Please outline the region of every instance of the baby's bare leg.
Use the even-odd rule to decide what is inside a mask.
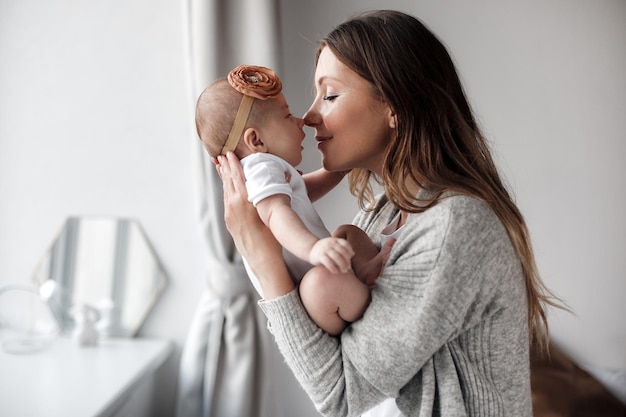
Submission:
[[[352,273],[332,273],[322,266],[318,266],[311,269],[303,278],[299,286],[300,296],[304,306],[312,320],[323,330],[332,335],[339,335],[348,324],[360,318],[370,301],[370,289]]]
[[[347,224],[339,226],[334,232],[332,236],[346,239],[353,247],[355,254],[352,260],[352,268],[358,278],[369,286],[373,286],[375,280],[378,276],[382,265],[374,265],[371,263],[378,254],[379,250],[373,243],[367,234],[361,229],[353,225]]]

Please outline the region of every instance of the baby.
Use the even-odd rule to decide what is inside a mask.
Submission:
[[[350,323],[361,317],[370,300],[370,290],[382,269],[379,251],[363,231],[352,225],[342,225],[331,236],[311,203],[324,195],[340,182],[345,173],[333,173],[322,168],[304,176],[294,168],[302,161],[303,120],[292,115],[282,92],[282,84],[273,71],[264,67],[242,65],[232,70],[226,79],[219,79],[207,87],[198,98],[196,109],[196,123],[198,134],[210,156],[215,158],[232,150],[240,160],[244,171],[249,199],[256,208],[261,219],[270,229],[283,248],[285,263],[295,283],[299,285],[300,296],[308,314],[320,328],[333,335],[337,335]],[[263,296],[259,283],[244,259],[244,264],[255,289]]]

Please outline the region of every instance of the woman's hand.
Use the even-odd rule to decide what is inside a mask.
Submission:
[[[387,264],[392,248],[396,241],[396,238],[390,238],[382,247],[378,254],[365,264],[361,266],[359,277],[372,290],[376,285],[375,283],[376,279],[383,275],[385,265]]]
[[[219,175],[223,183],[223,196],[226,227],[233,237],[236,247],[244,257],[248,258],[255,246],[253,242],[267,242],[268,247],[272,246],[274,239],[269,230],[262,223],[255,208],[248,202],[244,176],[240,163],[236,156],[229,152],[230,157],[218,156],[216,166]],[[249,230],[260,234],[255,238],[246,231]]]
[[[282,255],[282,248],[271,232],[262,222],[254,206],[248,201],[244,175],[240,162],[233,152],[228,152],[226,156],[218,156],[214,161],[218,173],[223,183],[225,220],[226,226],[232,237],[237,248],[259,280],[266,300],[286,294],[295,288],[284,263]]]

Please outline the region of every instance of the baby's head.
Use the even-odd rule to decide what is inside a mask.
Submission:
[[[272,125],[274,117],[280,117],[281,112],[289,111],[284,97],[281,93],[282,85],[279,78],[269,69],[262,67],[242,65],[232,70],[229,74],[228,79],[219,79],[207,87],[199,96],[196,107],[196,124],[198,135],[209,154],[214,157],[232,150],[241,158],[255,151],[249,142],[248,134],[256,135],[257,140],[266,125]],[[280,132],[292,136],[300,134],[294,130],[285,130],[292,129],[289,124],[285,123]],[[296,122],[297,128],[301,133],[301,124]],[[244,136],[246,140],[239,140]]]

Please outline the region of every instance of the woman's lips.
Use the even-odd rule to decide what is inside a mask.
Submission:
[[[331,139],[332,138],[328,137],[316,136],[315,139],[317,143],[317,147],[319,151],[324,144],[324,143]]]

